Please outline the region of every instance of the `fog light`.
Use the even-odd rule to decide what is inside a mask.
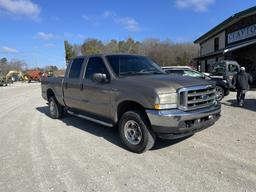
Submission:
[[[209,119],[213,119],[215,117],[213,115],[209,115],[208,118]]]

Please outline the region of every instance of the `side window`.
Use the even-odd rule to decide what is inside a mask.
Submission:
[[[84,59],[82,58],[76,58],[78,59],[74,59],[71,65],[71,66],[68,77],[71,78],[79,78],[80,76],[80,74],[82,67]]]
[[[93,57],[91,58],[90,58],[86,68],[85,78],[88,79],[92,79],[93,74],[98,73],[102,73],[107,75],[108,77],[109,75],[109,73],[102,58],[98,57]]]
[[[228,66],[229,72],[238,72],[239,71],[238,66],[234,65],[233,66],[232,64]]]

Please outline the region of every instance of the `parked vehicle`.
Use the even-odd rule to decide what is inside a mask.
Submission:
[[[21,71],[17,71],[13,70],[14,71],[9,71],[6,76],[7,77],[5,77],[7,81],[11,81],[11,82],[23,80],[23,73]]]
[[[217,62],[212,65],[212,68],[210,72],[210,77],[213,79],[219,79],[224,80],[228,82],[230,88],[233,89],[234,89],[234,86],[232,84],[232,80],[235,74],[236,75],[240,70],[240,66],[236,61],[232,61],[225,60],[218,62]]]
[[[26,72],[24,76],[28,79],[28,82],[35,81],[40,81],[43,74],[41,71],[37,70],[30,70],[26,71]]]
[[[0,76],[0,86],[7,86],[8,84],[3,76]]]
[[[162,67],[163,70],[170,69],[188,69],[192,70],[192,68],[188,66],[166,66]]]
[[[164,70],[168,73],[173,75],[177,75],[189,77],[199,78],[204,79],[215,82],[216,84],[216,97],[218,101],[221,101],[224,97],[225,96],[229,95],[229,85],[228,81],[221,78],[216,78],[209,76],[206,75],[202,73],[188,68],[176,67],[163,67]]]
[[[114,54],[110,55],[95,55],[75,58],[68,66],[64,77],[42,77],[42,97],[49,102],[49,112],[51,117],[55,119],[61,118],[64,112],[107,126],[113,126],[118,125],[119,133],[121,139],[125,146],[130,150],[137,153],[141,153],[152,148],[157,137],[168,139],[175,139],[189,136],[195,133],[211,126],[219,119],[221,111],[221,105],[216,101],[215,94],[215,85],[211,82],[195,78],[171,76],[167,74],[156,64],[146,57],[134,55]]]

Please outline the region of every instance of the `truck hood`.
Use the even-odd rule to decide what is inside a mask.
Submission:
[[[134,84],[134,86],[150,87],[156,89],[157,93],[170,92],[176,92],[179,88],[196,86],[207,85],[214,85],[214,83],[212,82],[197,78],[178,76],[172,76],[168,74],[165,74],[161,75],[153,75],[133,76],[125,77],[121,80],[129,82]]]

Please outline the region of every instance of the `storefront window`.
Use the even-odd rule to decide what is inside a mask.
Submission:
[[[232,65],[232,64],[228,66],[229,72],[238,72],[239,70],[237,65]]]
[[[219,37],[218,37],[214,39],[214,50],[217,51],[219,50]]]

